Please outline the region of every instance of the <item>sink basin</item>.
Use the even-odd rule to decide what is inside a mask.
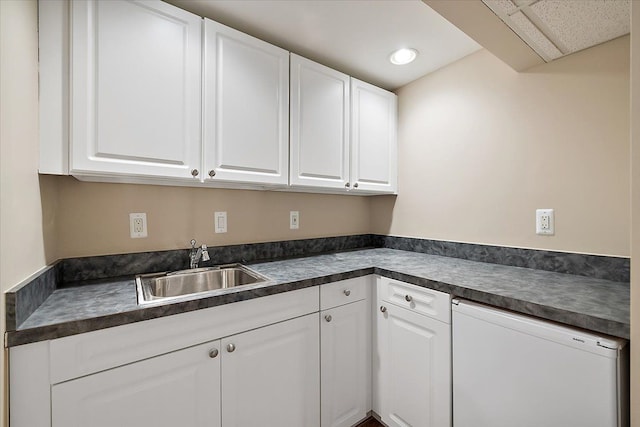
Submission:
[[[263,286],[269,283],[270,279],[240,264],[232,264],[217,267],[203,268],[165,273],[159,273],[140,275],[136,276],[136,283],[138,303],[142,305],[157,302],[165,302],[178,299],[186,299],[195,295],[206,294],[226,293],[225,290],[236,289],[245,289],[251,285],[259,285]]]

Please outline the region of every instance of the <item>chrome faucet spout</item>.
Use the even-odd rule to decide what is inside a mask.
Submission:
[[[197,240],[193,239],[189,242],[191,243],[191,248],[189,256],[190,260],[190,268],[193,269],[198,268],[199,262],[201,260],[206,261],[210,260],[208,252],[207,247],[204,243],[199,247],[196,248],[196,241]]]
[[[190,255],[190,268],[192,269],[197,268],[199,264],[199,260],[201,256],[202,252],[201,248],[198,248],[197,251],[193,250]]]

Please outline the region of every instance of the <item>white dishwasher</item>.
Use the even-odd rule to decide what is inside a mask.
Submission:
[[[603,336],[463,300],[454,300],[452,306],[453,360],[453,427],[626,427],[628,423],[628,355],[625,340]]]

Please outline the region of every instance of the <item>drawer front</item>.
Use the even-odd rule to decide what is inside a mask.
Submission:
[[[378,285],[377,292],[380,300],[408,309],[412,311],[441,321],[446,323],[450,323],[451,315],[451,298],[449,294],[442,292],[421,287],[392,279],[381,277],[377,278]]]
[[[372,283],[372,276],[365,276],[321,285],[320,290],[320,309],[323,310],[349,303],[365,299],[370,295]]]

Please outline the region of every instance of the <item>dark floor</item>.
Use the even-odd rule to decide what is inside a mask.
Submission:
[[[358,427],[382,427],[384,426],[380,423],[374,418],[370,418],[357,426]]]

